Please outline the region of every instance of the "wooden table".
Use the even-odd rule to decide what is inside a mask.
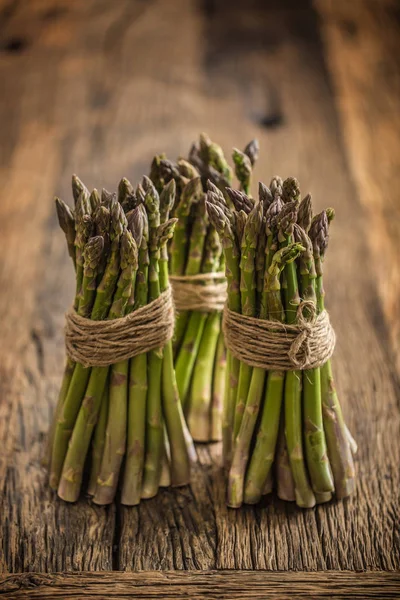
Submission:
[[[1,509],[0,594],[8,598],[203,598],[393,598],[400,592],[399,519],[399,385],[400,359],[399,240],[400,236],[399,45],[399,4],[389,0],[248,1],[140,0],[0,0],[1,147],[0,260],[0,505]],[[136,508],[96,507],[84,499],[71,506],[55,498],[48,488],[40,459],[63,368],[63,315],[73,295],[73,274],[51,200],[55,193],[70,201],[70,176],[76,171],[89,187],[114,189],[122,175],[136,181],[147,170],[153,153],[164,150],[172,157],[185,152],[203,129],[228,150],[257,136],[263,151],[255,175],[267,182],[275,174],[298,176],[304,191],[310,191],[318,209],[332,204],[337,210],[327,263],[327,302],[339,338],[334,361],[337,384],[347,420],[359,443],[357,492],[350,499],[304,511],[270,497],[261,505],[236,511],[225,508],[219,445],[198,446],[199,462],[191,489],[167,490]]]

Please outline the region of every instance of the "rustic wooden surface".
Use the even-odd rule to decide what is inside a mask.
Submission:
[[[277,571],[398,570],[400,566],[399,541],[399,400],[400,330],[398,249],[400,204],[398,199],[399,147],[399,4],[391,0],[252,1],[247,2],[214,0],[191,1],[87,0],[0,0],[0,121],[2,134],[0,148],[0,234],[2,253],[0,265],[0,518],[1,524],[0,573],[113,570],[240,569]],[[327,301],[338,336],[334,365],[339,392],[347,420],[359,443],[357,491],[351,499],[305,511],[268,497],[261,506],[235,511],[225,508],[219,445],[201,446],[191,489],[167,491],[133,509],[95,507],[84,499],[72,506],[55,499],[48,489],[40,458],[63,368],[63,315],[73,293],[73,273],[55,217],[52,198],[55,193],[69,201],[71,172],[77,172],[87,185],[114,189],[122,175],[135,181],[147,170],[153,152],[164,150],[172,156],[185,152],[202,129],[228,150],[258,136],[262,152],[256,175],[267,182],[272,175],[297,175],[305,191],[311,191],[318,209],[333,204],[337,212],[327,264]],[[58,577],[54,585],[70,585],[70,578]],[[120,583],[140,581],[132,575]]]
[[[22,600],[28,598],[43,600],[77,597],[83,600],[90,598],[101,600],[131,598],[146,600],[157,598],[164,600],[203,600],[218,599],[237,600],[245,598],[242,591],[246,590],[246,600],[290,600],[294,598],[311,599],[329,598],[333,600],[344,600],[350,597],[366,600],[378,597],[383,600],[396,598],[399,582],[399,573],[379,572],[371,572],[358,574],[353,572],[295,573],[269,573],[267,577],[264,572],[256,571],[190,571],[113,573],[36,574],[28,573],[19,576],[9,575],[0,589],[0,595],[5,592],[10,600]]]

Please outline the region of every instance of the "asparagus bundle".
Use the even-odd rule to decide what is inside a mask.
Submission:
[[[226,160],[221,148],[202,133],[198,143],[192,146],[187,160],[179,159],[176,163],[168,160],[164,155],[156,156],[152,164],[150,177],[159,190],[169,181],[176,181],[177,195],[172,215],[178,219],[174,236],[169,247],[171,281],[184,279],[193,286],[208,286],[211,295],[212,285],[223,280],[224,259],[220,242],[214,226],[209,221],[205,204],[206,193],[208,189],[229,199],[231,194],[233,202],[239,203],[247,199],[245,195],[230,189],[234,173]],[[219,310],[208,307],[186,310],[182,309],[177,313],[174,341],[174,350],[177,382],[181,400],[190,431],[194,440],[203,442],[220,440],[222,436],[222,411],[226,374],[226,352],[221,325],[221,311],[225,297],[224,290],[222,304]],[[233,161],[241,190],[248,192],[251,180],[252,167],[258,156],[258,144],[253,140],[242,152],[234,148]]]
[[[48,459],[50,485],[62,499],[71,502],[78,500],[86,466],[89,466],[88,493],[98,505],[112,503],[120,487],[122,504],[137,505],[141,499],[155,496],[160,485],[184,485],[189,483],[191,442],[179,401],[172,356],[172,341],[162,346],[108,366],[85,366],[68,358],[53,423],[50,429]],[[174,181],[159,193],[146,176],[135,190],[127,179],[121,180],[117,195],[103,190],[101,197],[95,189],[91,194],[75,175],[72,182],[75,205],[74,211],[58,198],[56,204],[60,226],[65,233],[69,252],[76,270],[76,292],[74,306],[77,315],[95,321],[119,319],[144,307],[164,293],[169,288],[166,247],[173,234],[177,219],[169,217],[175,198]]]
[[[224,420],[223,451],[228,480],[227,503],[232,507],[256,503],[275,486],[279,497],[306,508],[329,500],[335,493],[336,498],[343,498],[353,492],[355,475],[352,451],[356,450],[344,421],[334,384],[330,359],[320,367],[301,370],[294,367],[285,367],[269,370],[238,359],[229,351],[227,382],[231,381],[224,398]],[[219,234],[224,251],[228,290],[227,309],[232,314],[242,315],[243,324],[248,317],[259,330],[262,320],[267,319],[272,329],[284,332],[281,324],[296,325],[301,317],[306,320],[324,312],[323,264],[329,236],[329,225],[335,213],[330,208],[313,217],[311,197],[307,195],[302,201],[297,180],[274,177],[269,188],[260,182],[258,200],[253,200],[243,192],[227,191],[233,207],[217,189],[209,189],[207,196],[207,210],[210,221]],[[230,340],[230,349],[234,351],[234,340]],[[254,348],[261,341],[253,339]]]

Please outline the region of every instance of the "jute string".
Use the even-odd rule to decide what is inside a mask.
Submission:
[[[205,274],[176,276],[177,275],[170,275],[170,282],[173,290],[174,304],[178,312],[184,310],[206,312],[222,311],[226,301],[226,297],[227,285],[224,273],[203,273]]]
[[[314,303],[310,301],[302,301],[297,310],[297,324],[292,325],[250,317],[234,312],[225,307],[223,315],[223,328],[226,346],[236,358],[253,367],[258,367],[268,370],[286,371],[291,370],[302,370],[320,367],[332,356],[336,340],[335,333],[330,323],[329,316],[325,310],[318,315]]]
[[[79,316],[72,307],[66,314],[65,339],[67,355],[74,361],[80,363],[85,367],[94,366],[104,367],[133,357],[163,346],[172,338],[174,329],[174,311],[171,288],[170,287],[155,300],[122,318],[98,321],[93,320]]]

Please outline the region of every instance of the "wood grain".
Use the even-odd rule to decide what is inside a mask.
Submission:
[[[343,127],[345,150],[360,199],[374,225],[365,232],[376,258],[375,269],[379,284],[379,293],[389,326],[385,336],[392,348],[394,362],[398,372],[400,368],[400,298],[398,292],[400,281],[400,270],[398,266],[398,242],[400,235],[400,206],[397,189],[396,179],[400,169],[400,55],[398,50],[400,35],[399,3],[394,0],[382,0],[377,11],[377,3],[372,0],[356,0],[351,2],[326,0],[317,0],[316,5],[321,16],[322,33],[326,46],[326,56],[332,77],[337,106]]]
[[[350,156],[351,147],[342,108],[337,105],[332,86],[338,86],[335,52],[342,51],[326,33],[322,45],[319,17],[309,2],[230,2],[228,12],[223,0],[160,2],[88,0],[81,2],[35,0],[31,3],[4,3],[0,7],[0,78],[8,84],[0,100],[0,117],[4,141],[0,154],[2,260],[0,264],[1,313],[0,386],[0,508],[1,520],[0,570],[6,573],[111,570],[238,569],[324,571],[323,575],[314,574],[316,582],[330,581],[325,570],[399,570],[399,373],[393,360],[393,345],[387,333],[395,322],[381,291],[376,245],[370,242],[370,212]],[[351,499],[304,511],[270,497],[259,506],[236,511],[226,508],[218,444],[198,447],[199,461],[191,488],[165,491],[136,508],[96,508],[83,498],[75,505],[68,505],[51,496],[40,459],[63,368],[62,318],[73,294],[73,275],[62,236],[57,229],[51,197],[56,193],[68,201],[70,174],[76,171],[88,186],[114,188],[122,175],[135,181],[147,170],[153,152],[164,150],[171,156],[185,153],[200,130],[205,130],[227,150],[258,136],[263,153],[255,175],[266,182],[274,174],[298,176],[304,191],[310,191],[318,209],[332,204],[337,211],[327,263],[327,302],[338,337],[334,363],[338,389],[347,420],[359,443],[357,491]],[[67,575],[50,580],[61,598],[71,581]],[[389,211],[379,209],[380,232],[392,226]],[[395,265],[396,247],[392,242],[384,247],[389,264]],[[317,4],[323,25],[326,11],[345,2]],[[115,580],[124,585],[141,574],[127,575]],[[379,16],[387,8],[385,4],[373,3]],[[98,588],[98,597],[110,595],[110,588]],[[6,581],[35,581],[34,575]],[[385,37],[377,26],[373,40]],[[371,26],[360,17],[359,30]],[[384,169],[379,178],[388,185]]]
[[[269,600],[312,599],[330,598],[336,600],[352,597],[365,599],[378,597],[384,599],[396,599],[400,590],[400,578],[398,573],[369,572],[358,574],[352,572],[290,573],[275,573],[240,571],[176,572],[108,573],[86,573],[45,575],[36,573],[9,576],[0,581],[0,595],[7,593],[7,599],[39,598],[45,600],[75,597],[79,593],[79,598],[100,600],[130,598],[174,600],[184,599],[199,600],[215,600],[225,598],[232,600],[243,598],[250,600],[257,599]]]

